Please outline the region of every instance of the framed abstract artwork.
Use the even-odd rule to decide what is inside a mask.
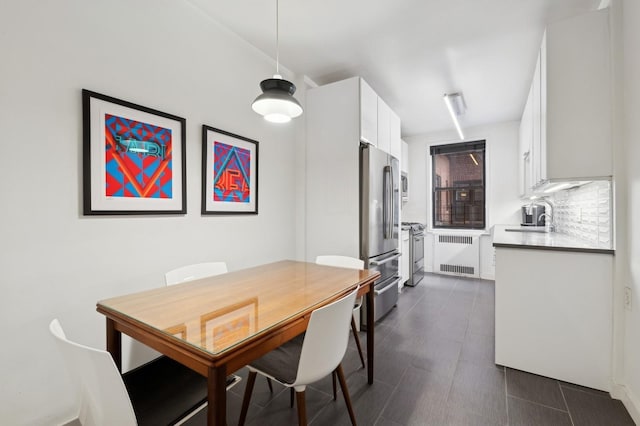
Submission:
[[[186,214],[186,165],[185,161],[186,119],[87,90],[82,90],[83,112],[83,215]]]
[[[204,125],[202,140],[202,214],[258,214],[258,142],[235,134]]]

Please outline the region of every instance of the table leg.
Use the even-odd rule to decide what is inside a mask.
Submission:
[[[208,374],[208,403],[207,424],[210,426],[226,426],[226,364],[218,367],[210,367]]]
[[[366,299],[367,331],[367,355],[368,383],[373,385],[374,375],[374,291],[373,284],[371,284],[369,290],[366,294]]]
[[[121,333],[115,329],[115,323],[112,319],[106,318],[106,347],[108,352],[110,353],[119,372],[122,372],[122,358],[121,337]]]

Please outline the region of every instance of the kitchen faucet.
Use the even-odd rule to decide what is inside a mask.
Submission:
[[[549,232],[555,232],[555,225],[553,221],[553,217],[549,214],[545,213],[541,213],[538,218],[538,222],[540,222],[541,218],[544,217],[549,220],[549,222],[548,226]]]

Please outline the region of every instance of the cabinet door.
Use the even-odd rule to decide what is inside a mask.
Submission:
[[[611,135],[612,131],[611,108],[611,77],[609,48],[610,44],[608,10],[603,9],[568,19],[554,22],[548,26],[546,34],[546,83],[547,173],[549,179],[568,179],[611,176],[613,168]]]
[[[390,127],[390,154],[395,157],[401,162],[402,157],[401,134],[401,123],[400,118],[396,115],[394,111],[390,110],[390,121],[389,119]]]
[[[547,83],[546,79],[547,74],[546,61],[546,31],[543,35],[539,56],[540,84],[540,125],[539,158],[540,177],[541,181],[547,181],[547,124],[546,120],[547,108]]]
[[[519,136],[520,141],[519,172],[519,187],[521,196],[527,196],[531,192],[532,182],[532,158],[533,128],[533,91],[531,87],[521,120]]]
[[[402,247],[401,270],[401,281],[403,285],[410,277],[410,256],[409,258],[410,241],[409,230],[402,230]]]
[[[541,168],[542,164],[541,157],[541,96],[540,63],[540,54],[538,56],[531,87],[532,101],[532,120],[533,118],[532,128],[533,132],[532,139],[531,161],[532,165],[532,186],[536,186],[540,184],[542,180]]]
[[[378,97],[374,90],[362,79],[360,79],[360,140],[367,143],[377,146],[378,142]]]
[[[408,174],[409,155],[408,150],[408,145],[405,141],[401,140],[401,163],[400,161],[401,167],[401,171]]]
[[[390,117],[391,113],[390,109],[386,103],[378,96],[377,104],[378,102],[378,134],[377,147],[386,153],[390,153]]]

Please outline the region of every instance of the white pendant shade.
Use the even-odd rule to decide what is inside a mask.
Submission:
[[[267,121],[278,123],[284,123],[289,121],[293,118],[300,116],[303,111],[302,107],[292,95],[291,90],[288,91],[278,87],[274,87],[266,90],[253,101],[252,108],[256,113],[264,116]],[[291,83],[285,80],[281,80],[279,86],[283,85],[286,86],[291,85],[294,92],[296,87]]]

